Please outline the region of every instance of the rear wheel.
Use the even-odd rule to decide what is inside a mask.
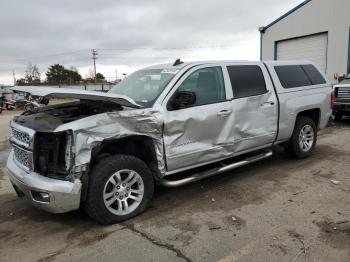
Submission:
[[[301,159],[310,156],[316,144],[317,138],[317,130],[316,126],[314,122],[311,118],[305,117],[298,117],[295,126],[292,137],[286,146],[287,151],[294,157]]]
[[[93,219],[102,224],[109,224],[119,222],[128,219],[141,213],[148,207],[152,199],[154,191],[154,184],[153,177],[147,165],[141,160],[135,157],[126,155],[115,155],[101,160],[93,169],[90,175],[88,191],[85,207],[86,211]]]

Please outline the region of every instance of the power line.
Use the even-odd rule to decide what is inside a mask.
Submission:
[[[97,78],[96,62],[98,53],[103,54],[98,57],[98,59],[105,61],[105,60],[109,61],[114,59],[123,61],[127,59],[140,60],[143,62],[150,60],[167,60],[171,59],[173,55],[164,56],[164,53],[160,56],[141,56],[134,54],[137,56],[126,56],[123,52],[119,53],[118,51],[146,50],[159,51],[169,51],[194,50],[212,49],[212,51],[216,51],[222,49],[231,48],[234,46],[193,46],[189,47],[140,47],[100,49],[91,49],[92,55],[94,71],[94,75],[95,81]],[[76,61],[85,61],[91,59],[88,55],[87,51],[90,51],[87,49],[82,49],[80,50],[70,51],[52,54],[42,55],[23,58],[17,58],[6,60],[0,61],[0,71],[5,71],[1,68],[7,67],[18,68],[24,66],[23,62],[27,61],[30,62],[34,60],[36,65],[47,66],[53,63],[68,64],[73,64],[78,62]],[[180,55],[175,55],[187,59],[196,58],[200,56],[196,55],[190,55],[189,52],[185,52]],[[35,61],[37,59],[46,59],[43,61]],[[77,56],[70,56],[73,54],[80,54]],[[15,67],[14,64],[18,64]],[[81,52],[86,52],[85,54]],[[48,62],[54,60],[53,62]],[[116,75],[117,78],[117,72]]]
[[[128,56],[112,54],[107,56],[105,53],[103,56],[99,55],[98,58],[100,60],[107,61],[116,60],[123,61],[127,60],[128,62],[131,58],[134,60],[143,60],[141,61],[150,60],[157,60],[172,59],[175,55],[163,56]],[[80,62],[90,61],[89,60],[93,58],[91,57],[68,58],[67,56],[67,58],[63,58],[57,59],[56,60],[52,62],[46,61],[38,62],[34,62],[34,64],[45,67],[54,64],[76,64]],[[22,63],[19,63],[16,65],[9,63],[2,63],[0,60],[0,71],[3,71],[5,68],[7,71],[9,66],[14,67],[14,65],[17,69],[26,67],[26,64]],[[182,54],[180,55],[176,55],[176,57],[180,57],[184,59],[193,59],[201,57],[198,55],[192,55]]]
[[[222,49],[231,48],[234,46],[192,46],[190,47],[140,47],[124,48],[120,48],[98,49],[93,49],[96,51],[123,51],[142,50],[154,50],[158,51],[175,50],[186,50],[207,49]],[[25,58],[17,58],[6,60],[1,61],[0,63],[6,63],[17,62],[34,60],[44,58],[54,57],[61,56],[66,56],[72,54],[78,53],[85,52],[88,50],[86,49],[82,49],[80,50],[70,51],[58,53],[44,55],[27,57]]]
[[[143,47],[125,48],[118,48],[100,49],[97,50],[101,51],[121,51],[140,50],[181,50],[185,50],[204,49],[220,49],[231,48],[235,46],[191,46],[189,47]]]
[[[53,54],[44,55],[40,56],[35,56],[23,58],[17,58],[6,60],[1,61],[1,63],[5,63],[14,62],[19,61],[17,62],[23,61],[32,60],[36,59],[52,57],[72,54],[77,53],[83,52],[88,50],[77,50],[75,51],[71,51],[59,53]]]

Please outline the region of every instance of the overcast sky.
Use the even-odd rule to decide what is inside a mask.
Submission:
[[[119,77],[123,73],[129,73],[143,66],[172,61],[179,57],[186,61],[214,59],[234,59],[255,60],[259,59],[259,26],[266,25],[301,2],[303,0],[217,0],[213,1],[197,0],[186,0],[166,1],[162,0],[140,1],[102,0],[98,1],[84,0],[61,0],[57,1],[37,0],[1,0],[0,19],[0,83],[13,84],[12,70],[15,70],[17,79],[22,76],[29,61],[37,65],[44,79],[47,67],[52,64],[59,63],[67,67],[76,66],[84,78],[92,67],[91,48],[98,49],[97,71],[102,73],[110,80],[114,80],[117,70]]]

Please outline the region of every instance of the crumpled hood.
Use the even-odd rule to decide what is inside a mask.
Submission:
[[[44,86],[17,86],[10,89],[15,92],[21,92],[28,93],[34,96],[37,96],[51,98],[62,98],[81,99],[99,101],[108,101],[124,106],[135,108],[141,108],[142,106],[138,104],[132,99],[124,95],[120,95],[116,94],[100,92],[95,91],[79,90],[72,89],[66,88],[55,88]]]

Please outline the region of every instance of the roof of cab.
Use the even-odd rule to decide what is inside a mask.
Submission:
[[[298,60],[292,61],[261,61],[255,60],[257,61],[241,60],[210,60],[206,61],[198,61],[184,62],[175,66],[171,63],[169,63],[154,65],[145,68],[148,69],[178,69],[180,70],[188,66],[194,66],[204,64],[225,63],[223,64],[230,63],[234,63],[236,64],[241,62],[243,63],[247,63],[251,62],[254,63],[259,62],[263,62],[269,65],[297,65],[310,64],[314,64],[313,62],[307,61],[302,61]]]
[[[182,69],[188,66],[194,66],[203,64],[226,63],[230,63],[249,62],[259,62],[261,61],[257,61],[239,60],[208,60],[204,61],[197,61],[183,62],[180,64],[174,66],[174,64],[172,63],[158,64],[147,67],[145,68],[148,69]]]
[[[279,65],[298,65],[313,64],[314,66],[314,63],[310,61],[302,60],[289,60],[281,61],[283,60],[275,61],[277,60],[274,60],[270,61],[263,61],[265,64],[270,65],[274,65],[272,66]]]
[[[195,62],[184,62],[178,65],[174,66],[173,63],[158,64],[147,67],[145,68],[150,69],[171,69],[169,68],[174,69],[182,69],[187,66],[194,63]]]

